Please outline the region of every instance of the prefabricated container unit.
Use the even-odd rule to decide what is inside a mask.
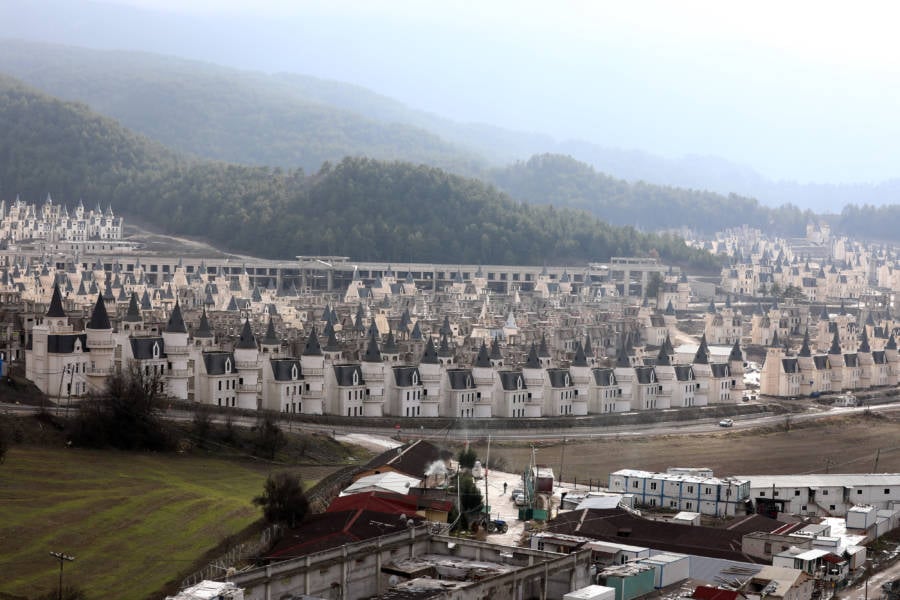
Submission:
[[[616,590],[609,587],[598,585],[591,585],[568,593],[563,596],[563,600],[615,600]]]
[[[643,570],[633,570],[626,574],[613,574],[605,576],[601,576],[606,586],[611,587],[616,591],[615,600],[630,600],[650,593],[654,591],[655,572],[651,567]]]
[[[659,588],[664,588],[688,579],[690,575],[690,557],[686,555],[662,553],[654,555],[648,558],[637,559],[637,563],[646,565],[652,567],[654,572],[654,587]]]

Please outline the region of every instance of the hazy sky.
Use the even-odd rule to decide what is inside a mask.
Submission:
[[[665,1],[620,2],[402,1],[377,0],[310,2],[288,0],[114,0],[121,3],[188,16],[218,36],[218,43],[187,39],[157,40],[151,49],[268,71],[289,70],[357,83],[421,108],[460,120],[477,121],[550,134],[558,138],[581,138],[608,146],[639,149],[668,156],[691,154],[715,155],[750,166],[773,178],[827,182],[880,180],[900,176],[900,97],[900,37],[896,33],[900,6],[891,3],[765,2],[752,3]]]

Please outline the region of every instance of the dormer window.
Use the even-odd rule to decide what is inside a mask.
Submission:
[[[358,371],[354,371],[353,374],[352,381],[354,386],[359,384],[359,376]]]
[[[226,374],[231,373],[232,368],[232,364],[230,358],[226,358],[225,365],[225,372]]]
[[[160,350],[158,342],[154,342],[152,350],[153,357],[154,359],[158,359],[160,355]]]
[[[296,364],[295,364],[292,369],[291,374],[292,379],[295,380],[298,378],[298,369]]]
[[[466,382],[466,387],[470,388],[473,387],[473,384],[471,375],[467,375]]]
[[[417,372],[413,372],[412,379],[412,385],[416,387],[419,383],[418,373]]]
[[[570,378],[568,374],[565,375],[564,385],[567,387],[571,386],[570,385]]]
[[[523,388],[523,379],[521,375],[519,376],[518,377],[516,383],[517,389],[520,390]]]

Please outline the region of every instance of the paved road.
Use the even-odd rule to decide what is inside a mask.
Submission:
[[[881,585],[895,579],[900,578],[900,561],[895,561],[891,566],[884,570],[878,572],[872,573],[868,581],[868,590],[866,590],[866,582],[864,581],[856,585],[840,591],[834,597],[841,600],[877,600],[883,597]]]
[[[489,435],[496,440],[515,441],[526,440],[530,441],[579,440],[656,436],[661,435],[687,435],[717,432],[723,433],[784,424],[788,416],[784,414],[764,414],[735,417],[733,428],[726,429],[718,426],[719,419],[706,419],[684,422],[661,422],[649,424],[592,427],[579,427],[533,430],[492,430]],[[302,422],[280,422],[281,426],[287,429],[328,433],[352,433],[372,435],[395,436],[399,433],[403,440],[412,439],[446,439],[461,440],[486,437],[487,433],[480,429],[469,431],[463,419],[453,421],[451,427],[434,430],[418,429],[403,429],[398,431],[391,427],[376,427],[369,424],[357,425],[350,423],[337,425]],[[830,408],[812,405],[804,412],[790,414],[789,418],[795,423],[842,415],[858,414],[865,411],[880,412],[900,411],[900,401],[872,406]],[[0,413],[25,414],[36,412],[38,407],[24,406],[0,403]],[[167,410],[164,415],[171,420],[187,421],[193,418],[192,411],[176,410]],[[233,423],[240,426],[253,426],[258,422],[255,417],[233,416]],[[218,423],[226,421],[224,416],[214,415],[213,420]]]

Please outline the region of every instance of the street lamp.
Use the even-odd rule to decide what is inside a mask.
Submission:
[[[59,561],[60,570],[59,573],[58,596],[58,600],[62,600],[63,594],[62,590],[63,576],[63,567],[65,562],[68,561],[70,562],[75,560],[75,557],[64,554],[66,553],[52,552],[48,553]]]

